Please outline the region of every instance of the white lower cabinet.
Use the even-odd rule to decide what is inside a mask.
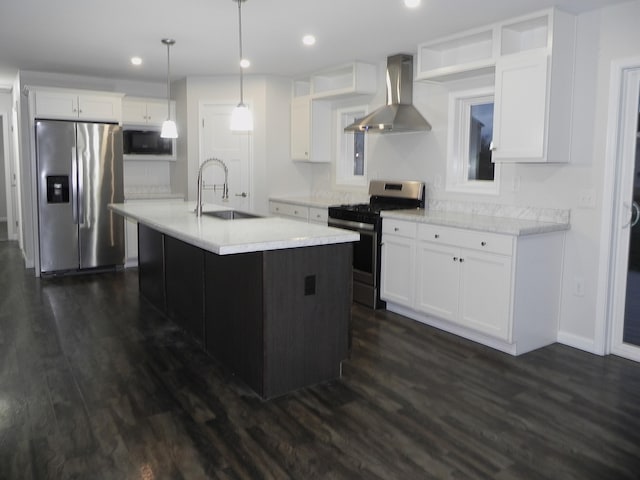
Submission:
[[[382,285],[381,296],[387,303],[387,309],[513,354],[519,354],[555,342],[557,329],[564,236],[563,232],[521,236],[481,232],[385,218],[383,222]]]
[[[408,305],[412,304],[414,296],[413,286],[414,282],[414,268],[416,247],[415,243],[416,227],[414,223],[396,220],[384,220],[383,225],[383,237],[381,261],[381,270],[387,273],[381,278],[381,297],[386,300]]]
[[[326,225],[328,220],[328,208],[312,207],[299,203],[291,203],[269,200],[269,210],[271,214],[285,218],[306,221],[310,223],[316,223]]]

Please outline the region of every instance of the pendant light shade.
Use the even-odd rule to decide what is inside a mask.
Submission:
[[[175,44],[175,40],[166,38],[161,40],[167,47],[167,119],[163,122],[160,136],[163,138],[169,138],[173,139],[178,137],[177,127],[175,123],[171,118],[170,91],[170,47]]]
[[[253,130],[253,117],[251,112],[248,107],[244,104],[243,91],[243,67],[242,38],[242,25],[241,4],[247,0],[231,0],[238,3],[239,39],[240,83],[240,101],[232,112],[231,116],[230,129],[237,132],[248,132]]]

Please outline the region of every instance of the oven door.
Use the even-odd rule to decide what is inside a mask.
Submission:
[[[353,243],[353,261],[354,301],[376,308],[378,301],[378,253],[379,249],[378,240],[378,234],[373,224],[356,222],[332,218],[328,218],[328,225],[330,226],[357,231],[360,235],[360,240]]]

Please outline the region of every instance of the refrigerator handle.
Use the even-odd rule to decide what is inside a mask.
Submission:
[[[76,157],[77,159],[78,178],[77,182],[78,186],[78,224],[84,225],[85,221],[84,194],[84,173],[83,169],[84,163],[84,159]]]
[[[78,193],[78,168],[77,151],[76,147],[72,147],[72,151],[71,153],[72,157],[71,162],[72,169],[71,174],[71,178],[72,202],[72,208],[73,224],[79,224],[78,205],[79,194]]]

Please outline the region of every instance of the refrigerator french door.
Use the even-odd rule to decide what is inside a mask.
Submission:
[[[113,267],[124,264],[124,221],[122,217],[111,212],[106,206],[110,203],[122,203],[124,198],[121,126],[109,124],[84,123],[49,120],[36,120],[36,154],[38,173],[38,208],[40,272],[44,273]]]

